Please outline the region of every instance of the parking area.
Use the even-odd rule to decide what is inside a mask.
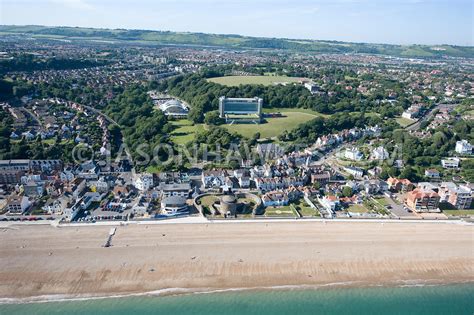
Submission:
[[[408,212],[400,201],[397,200],[397,202],[392,198],[386,197],[385,199],[387,203],[389,208],[388,210],[393,214],[398,217],[415,217],[415,214],[412,212]]]

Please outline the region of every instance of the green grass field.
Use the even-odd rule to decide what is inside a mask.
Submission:
[[[266,122],[261,124],[231,124],[233,125],[224,124],[220,127],[226,128],[229,132],[234,132],[244,137],[251,138],[255,133],[259,132],[261,138],[269,138],[276,137],[282,133],[285,130],[289,131],[306,122],[318,116],[324,117],[328,117],[329,115],[322,114],[309,109],[297,108],[264,108],[264,112],[268,113],[273,112],[281,112],[285,117],[271,118],[266,118]],[[181,120],[170,121],[174,128],[170,135],[173,142],[177,144],[185,144],[194,140],[195,134],[205,129],[207,127],[203,124],[194,124],[188,120],[185,119]]]
[[[263,76],[229,76],[219,77],[208,79],[208,81],[216,83],[227,86],[252,85],[264,85],[266,86],[275,84],[288,82],[289,83],[294,82],[298,82],[301,78],[281,76],[274,76],[267,75]]]
[[[305,108],[263,108],[263,112],[266,113],[275,113],[279,112],[284,114],[289,112],[292,113],[299,113],[310,114],[316,116],[327,117],[332,116],[327,114],[323,114],[313,110]]]
[[[285,112],[285,117],[271,118],[266,118],[266,122],[261,124],[240,124],[224,125],[222,126],[231,132],[234,132],[248,138],[252,137],[255,133],[259,132],[261,138],[268,138],[275,137],[279,135],[285,131],[290,131],[298,126],[303,123],[315,118],[317,116],[312,114],[300,112]]]
[[[196,133],[204,129],[204,125],[198,124],[193,125],[192,121],[186,120],[178,120],[170,122],[175,128],[171,133],[171,139],[174,143],[179,144],[185,144],[189,142],[194,140],[194,137]]]
[[[395,118],[397,122],[401,127],[405,127],[414,123],[416,121],[414,120],[409,119],[402,117],[399,117]]]
[[[352,204],[354,205],[350,205],[346,210],[347,212],[358,213],[366,213],[370,211],[365,207],[362,205],[356,204]]]
[[[293,204],[298,212],[304,217],[312,217],[319,216],[319,211],[310,207],[304,200],[305,199],[301,199],[299,200],[298,200]]]
[[[293,210],[292,210],[290,206],[282,206],[280,207],[267,207],[265,210],[264,216],[269,217],[276,217],[274,216],[281,217],[298,217],[298,214]]]
[[[474,209],[467,209],[465,210],[442,210],[444,214],[448,215],[449,216],[474,216]]]

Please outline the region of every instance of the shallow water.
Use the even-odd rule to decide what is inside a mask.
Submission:
[[[461,285],[437,286],[418,286],[387,288],[383,287],[361,288],[334,288],[278,290],[248,291],[234,291],[218,293],[205,293],[170,296],[149,296],[127,297],[39,303],[19,304],[6,304],[0,305],[0,314],[113,314],[117,315],[134,313],[139,314],[255,314],[263,315],[268,314],[420,314],[474,314],[474,284],[465,284]]]

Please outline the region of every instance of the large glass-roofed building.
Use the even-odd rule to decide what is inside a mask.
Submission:
[[[219,98],[219,109],[220,117],[225,118],[227,122],[260,122],[262,114],[263,100],[257,97],[253,98],[228,98],[223,96]]]

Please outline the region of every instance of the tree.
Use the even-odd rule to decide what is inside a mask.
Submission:
[[[353,191],[351,187],[347,186],[345,186],[342,188],[342,192],[343,196],[347,197],[351,197],[353,195]]]
[[[211,111],[206,114],[204,121],[207,125],[220,125],[225,122],[224,121],[220,116],[218,111]]]

